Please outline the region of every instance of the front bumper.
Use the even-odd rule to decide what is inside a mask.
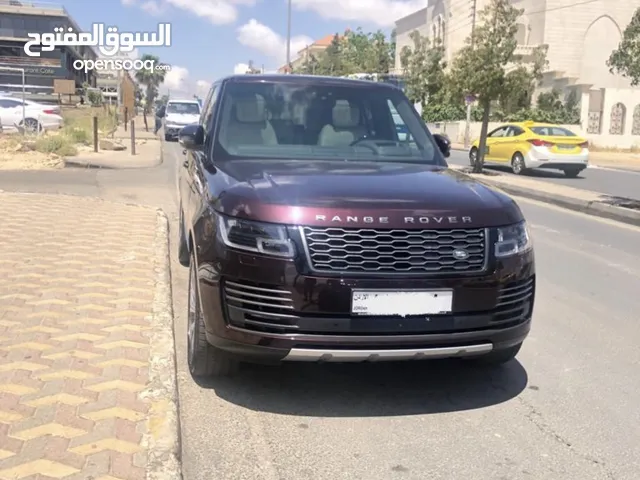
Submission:
[[[298,264],[304,260],[286,260],[238,252],[218,244],[215,248],[201,251],[197,269],[207,340],[216,347],[241,356],[246,360],[271,363],[284,360],[305,361],[361,361],[400,360],[478,355],[518,344],[524,340],[530,329],[535,292],[535,272],[533,251],[498,262],[490,262],[486,272],[480,275],[454,278],[381,278],[317,277],[309,274]],[[369,317],[351,315],[351,293],[354,288],[396,290],[450,288],[454,291],[453,311],[450,315]]]
[[[561,170],[568,169],[578,169],[582,170],[588,168],[589,153],[589,149],[583,149],[579,154],[566,154],[551,152],[547,147],[532,147],[526,155],[525,158],[526,167],[533,169],[539,168],[542,169],[557,169]]]
[[[178,133],[187,125],[166,125],[164,128],[164,134],[167,136],[176,137],[180,134]]]

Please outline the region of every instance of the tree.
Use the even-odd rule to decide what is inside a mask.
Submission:
[[[301,74],[306,75],[314,75],[320,71],[320,63],[316,55],[308,52],[308,49],[304,54],[304,61],[300,67],[296,69],[293,73]]]
[[[613,51],[607,62],[611,73],[617,73],[629,79],[634,87],[640,85],[640,7],[635,12],[630,22],[625,29],[623,33],[622,40],[617,49]]]
[[[447,65],[444,59],[444,49],[439,41],[431,45],[429,39],[415,30],[409,35],[413,43],[413,48],[406,46],[401,50],[401,61],[408,98],[414,103],[420,103],[424,108],[427,103],[434,103],[446,97],[445,88],[446,83],[445,69]]]
[[[510,0],[492,0],[480,13],[480,22],[466,44],[457,54],[452,64],[452,84],[464,93],[475,96],[483,113],[479,147],[473,170],[476,174],[482,171],[486,146],[486,140],[492,102],[504,97],[506,92],[512,92],[527,82],[531,83],[541,72],[539,63],[532,68],[526,65],[522,57],[516,56],[517,39],[517,29],[516,21],[524,11],[512,6]],[[541,49],[534,52],[534,58],[539,59],[543,55]]]
[[[143,111],[143,115],[145,130],[148,131],[147,115],[149,115],[155,104],[155,100],[157,97],[160,85],[165,81],[166,70],[160,69],[143,68],[135,73],[135,78],[138,83],[144,87],[145,91],[145,101]],[[160,65],[159,58],[156,56],[144,54],[141,59],[143,63],[156,66]]]
[[[343,56],[345,49],[345,45],[344,38],[336,33],[333,38],[331,43],[322,54],[319,59],[318,74],[322,75],[341,76],[348,74]]]
[[[389,48],[389,55],[392,60],[392,64],[395,65],[396,52],[397,48],[397,32],[396,28],[393,28],[390,35]]]

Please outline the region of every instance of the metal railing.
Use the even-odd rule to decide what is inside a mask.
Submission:
[[[68,11],[61,5],[56,3],[42,2],[34,2],[18,0],[0,0],[0,8],[5,7],[10,7],[13,9],[33,9],[55,11],[68,15]]]
[[[7,64],[19,66],[19,65],[30,66],[38,66],[57,67],[61,66],[61,59],[54,59],[38,57],[7,56],[0,56],[0,64]]]

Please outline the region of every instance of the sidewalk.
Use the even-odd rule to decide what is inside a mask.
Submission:
[[[485,184],[502,190],[506,193],[549,203],[573,210],[640,226],[640,201],[614,197],[604,194],[566,186],[513,175],[500,175],[470,174],[473,179]],[[469,167],[455,165],[449,165],[450,170],[463,171]]]
[[[126,150],[119,151],[111,150],[100,150],[96,153],[91,148],[79,153],[77,156],[65,158],[65,166],[80,167],[114,169],[127,169],[150,168],[160,165],[163,161],[162,152],[162,144],[158,141],[142,139],[136,141],[136,154],[131,156],[130,147],[130,141],[121,140],[126,147]]]
[[[628,152],[611,152],[591,151],[589,155],[589,165],[601,167],[634,170],[640,171],[640,154]],[[454,150],[467,151],[463,144],[456,143],[452,143],[451,149]]]
[[[153,140],[160,140],[160,136],[153,133],[155,125],[155,119],[154,115],[147,117],[147,120],[149,131],[145,131],[144,123],[144,119],[141,114],[133,119],[135,123],[135,133],[136,139]],[[113,138],[126,142],[123,143],[128,144],[131,136],[130,129],[130,124],[127,125],[127,131],[124,130],[124,124],[120,124],[114,133]],[[127,120],[130,122],[131,119]]]
[[[152,209],[106,202],[97,199],[54,195],[0,193],[0,215],[4,222],[0,234],[0,480],[55,478],[69,480],[142,480],[146,477],[179,480],[176,394],[166,217]]]

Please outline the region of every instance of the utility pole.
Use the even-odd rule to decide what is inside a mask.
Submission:
[[[287,11],[287,27],[286,50],[286,69],[287,73],[290,73],[291,63],[291,16],[292,0],[288,0]]]
[[[472,103],[469,95],[465,99],[467,102],[466,120],[465,131],[465,149],[468,149],[470,146],[470,127],[471,119]],[[475,31],[477,11],[477,0],[472,0],[472,12],[471,35],[471,45],[473,49],[475,42]]]

